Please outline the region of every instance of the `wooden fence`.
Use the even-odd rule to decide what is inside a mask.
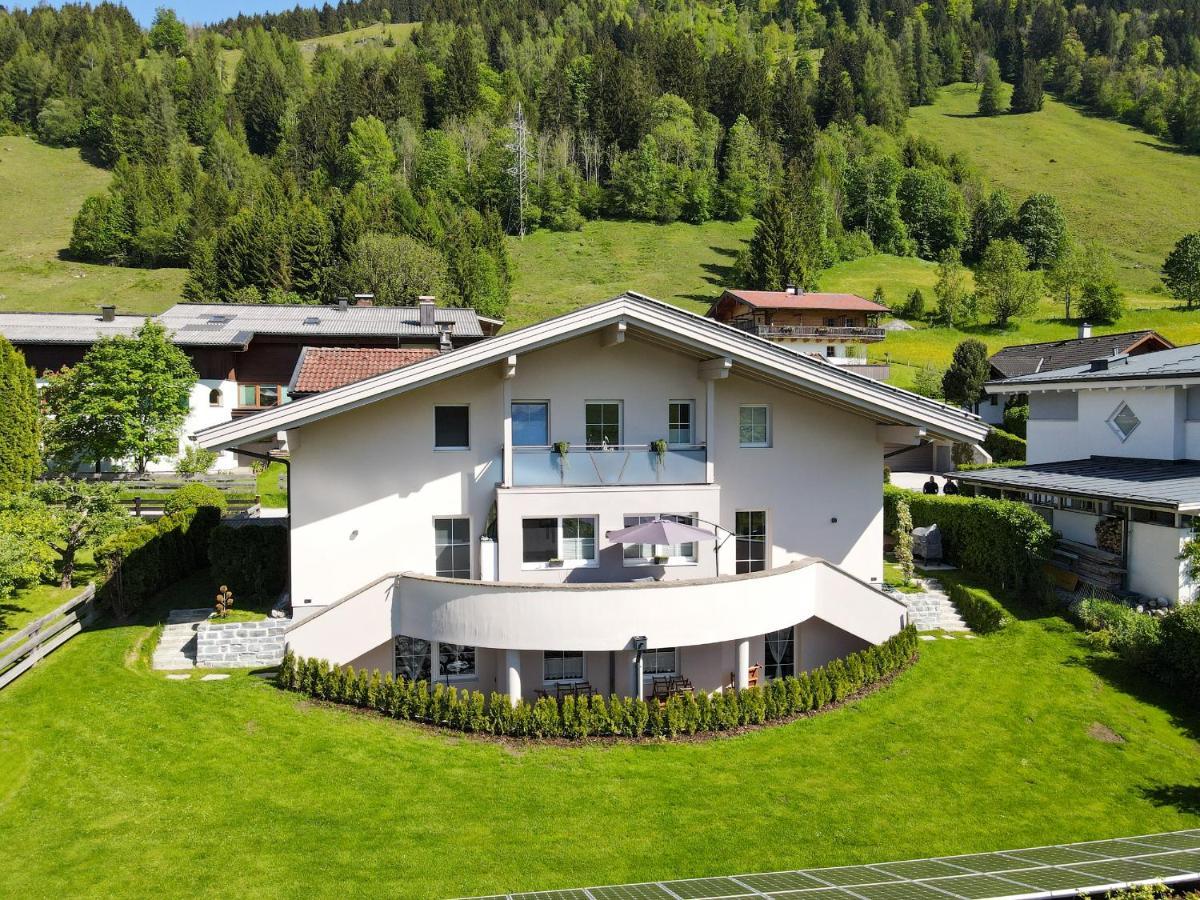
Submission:
[[[36,665],[40,660],[72,638],[94,619],[96,613],[94,585],[88,585],[82,592],[51,612],[41,617],[0,643],[0,689],[4,688],[22,674]]]

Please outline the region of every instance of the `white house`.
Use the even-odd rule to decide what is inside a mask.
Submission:
[[[756,663],[770,676],[809,668],[893,635],[905,622],[905,607],[882,591],[882,446],[929,436],[976,443],[986,432],[978,417],[792,352],[752,335],[632,293],[197,434],[201,445],[224,450],[285,430],[291,450],[291,585],[294,621],[287,639],[296,654],[527,696],[565,682],[586,682],[596,691],[636,694],[656,677],[674,674],[706,689],[747,682]],[[657,516],[676,518],[718,534],[717,540],[653,547],[615,543],[606,534]]]
[[[1200,344],[1131,356],[1120,352],[1079,365],[990,382],[985,389],[994,395],[1027,394],[1029,403],[1027,466],[960,473],[963,486],[976,493],[1022,499],[1041,512],[1062,537],[1059,562],[1085,582],[1104,589],[1179,602],[1190,600],[1195,592],[1178,557],[1183,543],[1191,537],[1200,506]]]

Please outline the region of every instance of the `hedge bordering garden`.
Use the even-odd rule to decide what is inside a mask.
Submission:
[[[970,629],[978,634],[985,634],[997,631],[1006,626],[1010,620],[1010,616],[1001,604],[986,589],[970,587],[956,583],[951,587],[949,597]]]
[[[499,736],[580,739],[591,737],[671,737],[718,732],[790,719],[844,700],[887,679],[906,667],[917,654],[917,634],[911,625],[883,643],[808,672],[771,681],[766,685],[720,692],[673,695],[666,703],[595,694],[587,698],[540,698],[533,705],[522,699],[514,707],[505,693],[458,690],[454,687],[393,677],[391,673],[333,667],[324,660],[298,658],[287,651],[277,679],[281,687],[318,699],[373,710],[390,717],[420,722],[461,731]]]

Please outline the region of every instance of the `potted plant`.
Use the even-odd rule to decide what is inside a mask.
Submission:
[[[554,557],[547,560],[547,565],[551,567],[561,567],[563,564],[563,560],[560,558]]]
[[[667,441],[663,439],[656,439],[650,443],[650,448],[656,457],[656,464],[659,469],[663,468],[668,447]]]
[[[568,441],[558,441],[553,444],[553,451],[558,457],[561,470],[566,469],[568,465],[568,456],[570,445]]]
[[[658,554],[653,557],[654,564],[661,566],[665,566],[669,561],[669,556]]]

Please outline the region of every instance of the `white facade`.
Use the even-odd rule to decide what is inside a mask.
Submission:
[[[904,624],[904,609],[876,588],[882,577],[882,447],[900,436],[921,433],[926,412],[959,439],[979,440],[985,428],[971,417],[797,356],[720,325],[648,301],[620,299],[289,406],[254,423],[237,423],[199,435],[202,445],[225,448],[258,436],[255,428],[287,427],[291,454],[292,647],[297,653],[388,671],[398,665],[393,637],[429,642],[430,674],[467,686],[530,697],[549,681],[586,679],[595,690],[635,693],[665,666],[707,690],[747,680],[749,666],[770,661],[765,636],[789,645],[789,670],[809,668],[892,635]],[[683,516],[717,532],[721,540],[674,548],[660,560],[608,540],[605,533],[656,515]],[[544,404],[546,427],[536,446],[516,445],[513,405]],[[466,408],[467,433],[451,450],[437,447],[435,420],[448,407]],[[441,671],[439,649],[468,645],[470,662],[455,656],[456,671]],[[606,447],[587,428],[602,411],[613,438]],[[530,550],[549,531],[560,543],[552,556]],[[635,638],[646,639],[639,686]],[[447,519],[465,522],[449,547]],[[560,666],[551,656],[570,651],[574,662]],[[691,430],[677,428],[682,404]],[[650,445],[674,438],[661,456]],[[561,442],[571,446],[564,458],[551,447]],[[565,665],[571,677],[552,678]]]

